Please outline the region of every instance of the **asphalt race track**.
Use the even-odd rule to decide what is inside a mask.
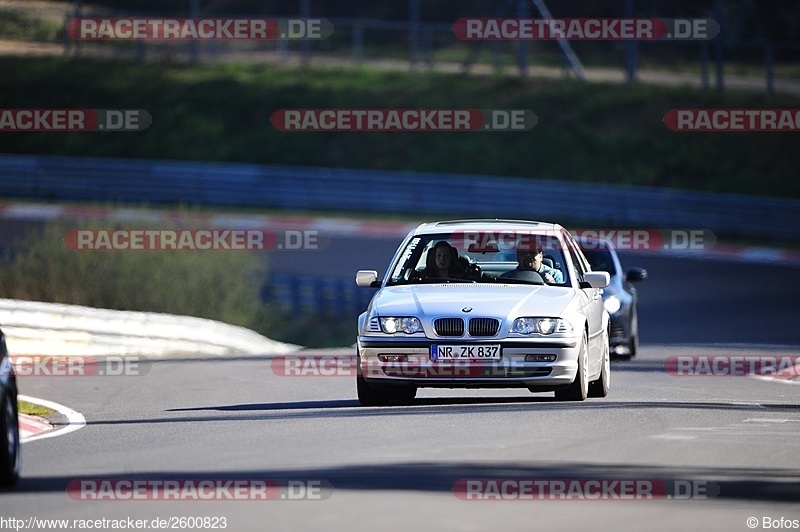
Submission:
[[[0,514],[21,519],[168,519],[172,517],[224,517],[227,530],[749,530],[747,518],[756,518],[759,530],[766,519],[800,520],[800,385],[743,377],[678,377],[665,372],[664,359],[679,354],[797,355],[800,344],[800,281],[797,267],[681,259],[639,253],[622,255],[623,265],[647,267],[651,278],[640,285],[641,352],[635,360],[613,362],[610,396],[578,403],[556,403],[550,395],[511,390],[421,390],[413,405],[369,408],[357,405],[353,376],[280,376],[269,357],[223,360],[190,358],[153,362],[145,375],[118,377],[31,377],[20,381],[20,392],[65,404],[86,416],[87,426],[72,434],[23,444],[23,479],[14,491],[0,493]],[[282,486],[273,500],[87,500],[67,491],[77,481],[130,480],[268,480]],[[458,486],[476,480],[541,479],[552,485],[576,480],[605,483],[638,481],[666,488],[666,494],[622,500],[609,495],[589,500],[465,500]],[[343,275],[361,268],[385,269],[396,242],[355,240],[332,244],[340,253],[316,262]],[[275,253],[269,264],[277,270],[299,258]],[[351,355],[351,348],[310,354]],[[359,245],[364,254],[352,262]],[[294,491],[283,487],[294,480]]]

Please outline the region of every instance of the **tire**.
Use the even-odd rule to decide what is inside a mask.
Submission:
[[[411,403],[414,399],[416,395],[417,391],[417,387],[405,387],[385,392],[390,396],[390,401],[402,404],[407,404]]]
[[[357,391],[359,403],[363,406],[384,406],[389,404],[390,400],[389,396],[384,391],[375,389],[369,386],[369,385],[361,375],[357,375],[356,379]]]
[[[608,395],[610,382],[610,348],[607,336],[605,343],[601,373],[598,379],[589,384],[588,395],[589,397],[598,398],[606,397]]]
[[[12,386],[0,401],[0,437],[0,486],[13,486],[18,482],[21,460],[21,453],[19,435],[18,415],[15,390]]]
[[[631,315],[632,317],[630,322],[629,333],[630,334],[628,343],[629,353],[629,358],[634,358],[637,354],[639,345],[638,330],[638,309],[634,306],[631,310]]]
[[[638,335],[632,335],[629,340],[629,353],[628,358],[632,358],[636,356],[638,349],[639,342]]]
[[[393,390],[385,390],[372,388],[362,376],[357,376],[357,386],[358,400],[362,406],[386,406],[392,403],[406,404],[412,402],[416,395],[417,387],[404,387]]]
[[[402,403],[410,403],[416,397],[417,387],[406,387],[389,390],[377,389],[373,388],[367,383],[362,374],[360,357],[357,356],[357,372],[356,383],[358,399],[362,406],[386,406],[393,402]]]
[[[575,379],[567,388],[555,391],[555,399],[559,401],[582,401],[586,399],[588,395],[588,377],[587,373],[588,357],[588,339],[586,333],[584,333],[578,357],[578,368]]]

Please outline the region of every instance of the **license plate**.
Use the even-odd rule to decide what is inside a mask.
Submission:
[[[501,357],[501,352],[500,345],[471,344],[465,345],[441,345],[435,344],[431,346],[431,353],[430,357],[432,361],[453,360],[499,360]]]

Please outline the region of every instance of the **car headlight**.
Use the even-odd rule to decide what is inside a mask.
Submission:
[[[559,318],[545,318],[523,317],[515,320],[511,328],[511,332],[526,335],[536,333],[543,335],[547,335],[555,333],[572,333],[573,329],[570,323],[563,319]]]
[[[403,332],[407,334],[412,334],[423,330],[419,319],[415,317],[387,317],[385,318],[380,318],[380,322],[381,328],[384,333],[391,334],[398,332]]]
[[[604,300],[604,307],[609,314],[614,314],[620,310],[621,306],[621,302],[616,296],[612,295]]]

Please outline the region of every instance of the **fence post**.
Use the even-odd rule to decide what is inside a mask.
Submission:
[[[190,64],[195,65],[198,61],[198,44],[196,40],[192,39],[189,42]],[[199,4],[199,0],[189,0],[189,18],[195,19],[199,17],[199,12],[200,8]]]
[[[65,30],[64,37],[64,49],[63,53],[65,57],[68,57],[71,43],[71,39],[68,32]],[[68,28],[71,18],[69,14],[65,12],[64,21],[64,28]]]
[[[418,58],[420,42],[420,0],[409,0],[409,49],[411,69],[413,73],[418,71]]]
[[[707,41],[703,41],[701,44],[701,72],[702,88],[707,91],[709,87],[709,49]]]
[[[770,42],[768,40],[765,45],[766,78],[767,92],[769,96],[774,96],[774,63],[773,48]]]
[[[82,18],[82,12],[83,0],[75,0],[74,13],[74,18]],[[74,44],[75,52],[76,57],[80,56],[82,45],[82,40],[76,40]]]
[[[716,72],[716,76],[717,92],[721,95],[724,91],[724,74],[723,70],[724,66],[723,59],[723,43],[722,39],[724,34],[723,21],[722,22],[723,12],[722,0],[715,0],[714,4],[715,18],[720,27],[720,32],[715,38]]]
[[[363,24],[355,23],[352,29],[353,48],[354,60],[357,66],[361,66],[363,62],[363,40],[364,28]]]
[[[520,40],[518,47],[518,68],[521,77],[527,77],[527,54],[528,48],[526,40]],[[521,19],[529,18],[527,0],[518,0],[517,5],[517,17]]]
[[[300,44],[301,52],[301,66],[306,67],[310,64],[310,60],[311,48],[310,50],[311,42],[307,39],[303,39]],[[300,18],[307,19],[311,17],[311,9],[310,0],[299,0],[299,6]]]
[[[289,45],[287,37],[279,37],[276,42],[277,54],[279,64],[285,64],[288,59]]]
[[[629,84],[633,84],[636,79],[636,66],[637,44],[635,40],[628,40],[626,44],[626,60],[627,82]],[[634,18],[634,0],[626,0],[625,17],[629,19]]]
[[[425,52],[425,58],[427,65],[429,69],[433,69],[434,63],[434,59],[433,55],[434,51],[434,31],[428,27],[423,33],[423,40]]]

